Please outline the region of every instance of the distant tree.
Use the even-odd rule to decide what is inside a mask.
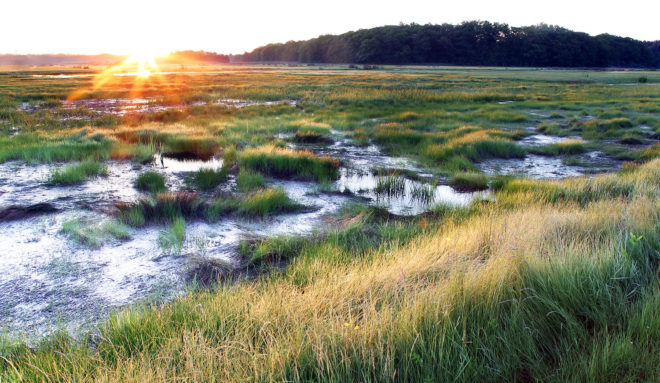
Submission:
[[[597,67],[615,66],[626,67],[660,67],[660,43],[646,43],[627,38],[608,35],[590,36],[586,33],[574,32],[558,26],[545,24],[516,28],[503,24],[484,21],[469,21],[456,25],[445,24],[439,25],[399,24],[349,32],[339,35],[324,35],[310,40],[267,45],[256,49],[243,57],[252,61],[296,61],[308,63],[408,64],[440,64],[508,66]]]

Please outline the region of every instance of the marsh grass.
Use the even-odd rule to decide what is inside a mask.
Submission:
[[[129,382],[181,380],[254,381],[452,381],[460,382],[489,381],[651,381],[660,376],[658,266],[659,249],[659,145],[632,151],[616,146],[603,149],[607,154],[643,162],[614,174],[556,182],[498,178],[491,183],[498,190],[495,202],[477,203],[455,212],[443,205],[411,221],[371,208],[335,220],[340,227],[323,237],[266,239],[245,251],[257,264],[286,259],[286,268],[273,267],[272,273],[212,288],[190,291],[165,304],[144,304],[117,312],[87,336],[71,337],[61,331],[36,344],[0,340],[0,379],[8,381],[86,381]],[[565,136],[580,135],[587,140],[620,140],[640,118],[660,113],[655,87],[606,85],[633,81],[641,75],[656,83],[660,78],[655,72],[612,72],[461,68],[399,67],[363,72],[277,67],[273,66],[209,76],[172,76],[167,83],[179,100],[213,100],[209,88],[225,97],[252,100],[298,99],[302,108],[259,107],[234,110],[212,106],[191,108],[190,115],[159,116],[159,120],[177,120],[148,127],[153,132],[121,142],[148,146],[150,136],[164,148],[167,134],[184,135],[240,148],[272,143],[277,132],[292,133],[312,124],[330,124],[365,145],[376,138],[389,153],[406,154],[448,173],[475,170],[474,163],[492,156],[524,156],[512,129],[524,127],[528,110],[542,110],[553,118],[546,134]],[[60,161],[108,158],[109,143],[69,135],[74,123],[60,122],[47,110],[36,116],[15,110],[19,102],[59,101],[86,83],[82,80],[41,80],[19,72],[2,77],[6,92],[0,99],[0,119],[21,129],[17,136],[0,138],[0,160]],[[140,226],[156,221],[170,225],[173,217],[205,217],[211,202],[195,200],[196,209],[165,209],[173,215],[149,211],[160,203],[154,195],[148,203],[131,205],[124,213]],[[98,90],[89,97],[128,97],[132,84],[121,77],[118,83]],[[233,214],[240,208],[241,196],[230,195],[212,202]],[[152,117],[109,118],[108,127],[143,123]],[[186,152],[193,146],[175,142],[166,150]],[[279,177],[298,177],[296,168],[286,166]],[[157,85],[144,90],[147,97],[164,93]],[[507,105],[493,105],[504,100],[517,101]],[[559,109],[565,120],[551,114]],[[94,118],[92,126],[107,125]],[[585,121],[589,114],[599,120]]]
[[[462,191],[469,191],[484,190],[488,188],[488,176],[482,173],[471,172],[455,173],[450,179],[449,184],[456,189]]]
[[[378,196],[395,197],[399,197],[404,196],[405,192],[405,188],[406,182],[404,178],[395,173],[396,174],[379,175],[376,181],[376,186],[374,190]]]
[[[601,176],[607,181],[633,185],[631,194],[624,196],[602,193],[592,194],[588,204],[566,203],[558,206],[544,201],[539,192],[552,183],[537,180],[538,189],[501,192],[512,206],[484,205],[469,215],[448,216],[442,225],[419,230],[424,219],[418,219],[398,230],[390,217],[387,229],[365,229],[365,221],[349,219],[341,231],[324,239],[280,240],[258,245],[253,254],[265,260],[289,257],[288,268],[255,281],[244,281],[211,290],[186,294],[165,305],[129,309],[112,316],[100,329],[92,346],[61,336],[34,348],[4,345],[3,376],[39,382],[45,376],[59,381],[101,378],[110,381],[162,380],[175,374],[192,381],[201,374],[223,380],[361,381],[642,381],[659,373],[657,352],[660,309],[657,270],[660,245],[657,174],[660,164],[657,160],[617,175]],[[558,182],[560,187],[590,194],[589,178]]]
[[[237,212],[240,214],[250,216],[261,216],[263,217],[274,214],[290,212],[301,210],[302,206],[290,199],[284,190],[280,188],[270,188],[257,191],[250,194],[240,201]]]
[[[167,190],[165,183],[165,177],[161,174],[157,172],[153,171],[148,171],[143,173],[142,173],[136,178],[135,185],[138,190],[147,191],[153,193],[158,193],[163,192]]]
[[[286,148],[279,148],[272,146],[262,146],[262,147],[246,149],[238,155],[242,167],[277,177],[307,179],[318,180],[332,180],[338,178],[338,174],[339,162],[329,157],[320,157],[309,151],[299,150],[294,150]]]
[[[121,203],[117,205],[119,220],[129,225],[137,227],[141,227],[151,223],[158,223],[163,224],[173,222],[178,218],[198,218],[203,217],[204,206],[197,193],[191,192],[180,191],[172,193],[160,193],[154,196],[143,198],[134,203]]]
[[[82,183],[93,176],[103,176],[107,175],[107,167],[102,163],[91,161],[86,161],[76,164],[68,165],[61,169],[54,171],[50,176],[47,182],[50,185],[73,185]]]
[[[226,180],[228,176],[228,172],[227,168],[223,166],[221,169],[207,169],[203,168],[186,177],[185,182],[187,187],[194,190],[207,191],[213,190],[219,185]]]
[[[236,179],[237,187],[240,191],[247,192],[260,188],[264,186],[264,180],[263,176],[259,173],[253,171],[241,169]]]
[[[414,201],[418,201],[423,204],[428,205],[435,201],[435,192],[437,185],[436,183],[429,184],[425,183],[415,183],[411,188],[410,193],[411,197]]]
[[[573,139],[538,147],[528,147],[527,150],[532,153],[537,154],[548,156],[569,155],[575,155],[584,153],[588,150],[588,145],[584,141],[577,139]]]
[[[60,231],[79,243],[94,248],[100,247],[109,237],[113,237],[119,240],[126,240],[132,238],[127,227],[121,223],[114,220],[107,221],[99,225],[80,218],[74,218],[64,222]]]
[[[171,223],[166,230],[159,232],[158,241],[162,251],[162,255],[165,256],[180,255],[182,250],[185,238],[185,219],[181,217],[176,217]]]

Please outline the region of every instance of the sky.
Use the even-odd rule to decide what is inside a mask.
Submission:
[[[389,1],[331,0],[327,1],[297,0],[264,1],[248,0],[219,1],[119,0],[107,1],[93,0],[0,0],[0,53],[64,53],[95,54],[102,53],[163,55],[176,50],[203,50],[224,53],[241,53],[269,43],[308,39],[323,34],[337,34],[358,29],[412,22],[423,24],[459,23],[468,20],[484,20],[522,26],[537,24],[543,22],[594,35],[606,33],[643,40],[660,40],[660,0],[594,1],[566,0],[540,1],[526,0],[437,0],[433,1],[407,0]]]

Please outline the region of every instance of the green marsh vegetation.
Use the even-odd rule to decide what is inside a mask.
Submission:
[[[459,190],[466,190],[470,191],[477,190],[484,190],[488,188],[488,184],[489,180],[487,176],[481,173],[471,172],[464,172],[460,173],[457,173],[452,176],[449,181],[450,185]]]
[[[240,191],[246,192],[263,187],[265,185],[263,176],[259,173],[253,171],[241,169],[237,177],[237,186]]]
[[[50,176],[47,182],[50,185],[58,185],[63,186],[79,184],[84,182],[92,176],[105,176],[107,173],[107,168],[103,163],[92,161],[86,161],[76,164],[68,165],[60,169],[54,171]]]
[[[59,101],[89,79],[37,79],[25,90],[18,72],[3,87],[15,90],[0,105],[0,160],[40,162],[118,159],[151,158],[152,152],[193,153],[199,158],[223,153],[226,168],[238,163],[238,192],[202,197],[195,192],[158,193],[118,207],[117,219],[128,226],[163,225],[162,253],[180,252],[186,239],[185,222],[201,218],[212,222],[228,215],[259,217],[301,209],[281,190],[268,188],[266,176],[324,181],[338,178],[338,161],[288,147],[279,134],[340,131],[364,149],[373,144],[392,156],[404,156],[466,184],[490,185],[496,200],[455,209],[440,205],[415,218],[398,217],[376,208],[347,207],[341,215],[328,218],[330,230],[307,237],[283,237],[244,242],[241,251],[250,266],[260,268],[257,277],[190,291],[166,304],[145,304],[116,312],[89,338],[56,334],[33,346],[18,342],[0,342],[0,377],[8,381],[130,381],[215,378],[224,381],[493,381],[644,381],[660,375],[660,299],[658,274],[660,247],[660,146],[651,139],[660,127],[654,115],[659,113],[656,72],[629,73],[468,68],[396,67],[361,72],[340,68],[320,69],[271,67],[255,69],[241,68],[211,76],[171,76],[172,86],[180,90],[178,100],[298,100],[297,105],[256,106],[237,109],[208,104],[186,109],[186,118],[115,116],[111,119],[85,114],[88,132],[74,137],[82,123],[56,120]],[[546,156],[578,156],[597,148],[609,155],[636,161],[611,174],[554,181],[540,181],[503,176],[487,177],[479,172],[478,163],[489,158],[520,158],[535,150],[516,143],[525,136],[538,133],[560,136],[580,136],[583,141],[540,148]],[[40,110],[32,114],[16,109],[20,102],[48,101],[54,110]],[[126,78],[117,85],[94,97],[128,97]],[[68,234],[87,244],[84,224],[69,224]],[[381,190],[396,190],[400,181],[385,176]],[[641,76],[647,77],[647,86],[623,86]],[[144,96],[165,100],[154,86]],[[415,193],[432,201],[430,187]],[[627,145],[631,137],[642,139],[643,145]],[[19,134],[11,133],[9,125],[19,125]]]
[[[102,376],[107,381],[137,381],[143,373],[158,381],[176,370],[178,375],[192,379],[202,373],[231,381],[255,377],[266,380],[323,380],[331,376],[338,380],[399,381],[448,380],[471,381],[475,379],[567,381],[640,380],[658,374],[658,278],[660,162],[656,161],[616,174],[554,182],[525,180],[527,187],[499,192],[497,204],[473,206],[470,211],[445,211],[439,216],[420,217],[406,224],[390,218],[384,229],[363,230],[365,212],[346,219],[343,229],[324,238],[273,240],[245,248],[246,254],[264,262],[286,256],[289,260],[287,268],[260,278],[257,284],[248,280],[187,294],[164,306],[130,309],[114,315],[101,329],[94,347],[65,338],[33,348],[6,345],[2,352],[12,364],[6,363],[5,376],[39,381],[45,375],[60,381]],[[571,201],[547,197],[548,189],[574,193]],[[236,341],[260,353],[224,347]],[[257,358],[250,370],[243,367]],[[228,358],[216,357],[220,349]],[[198,364],[184,363],[192,357]]]
[[[335,180],[338,176],[339,161],[328,157],[320,157],[309,151],[303,150],[294,150],[286,148],[278,148],[274,146],[259,146],[261,147],[247,149],[239,154],[239,160],[242,167],[277,177],[319,180]]]
[[[99,246],[111,237],[121,240],[126,240],[132,238],[128,227],[117,221],[113,220],[107,221],[99,225],[93,223],[79,217],[65,221],[62,226],[61,232],[67,235],[77,242],[84,245],[94,248]]]
[[[186,183],[188,187],[194,190],[207,191],[213,190],[217,186],[226,180],[228,175],[227,167],[223,167],[219,169],[209,169],[203,168],[186,177]]]
[[[157,172],[153,171],[149,171],[139,174],[134,184],[138,190],[146,191],[154,193],[158,193],[166,191],[167,189],[165,182],[165,177],[161,174]]]

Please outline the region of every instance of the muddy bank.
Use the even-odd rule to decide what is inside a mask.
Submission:
[[[0,208],[0,222],[6,222],[24,219],[39,215],[42,215],[55,212],[57,210],[52,204],[48,203],[37,203],[37,204],[25,206],[16,206],[16,205]]]

